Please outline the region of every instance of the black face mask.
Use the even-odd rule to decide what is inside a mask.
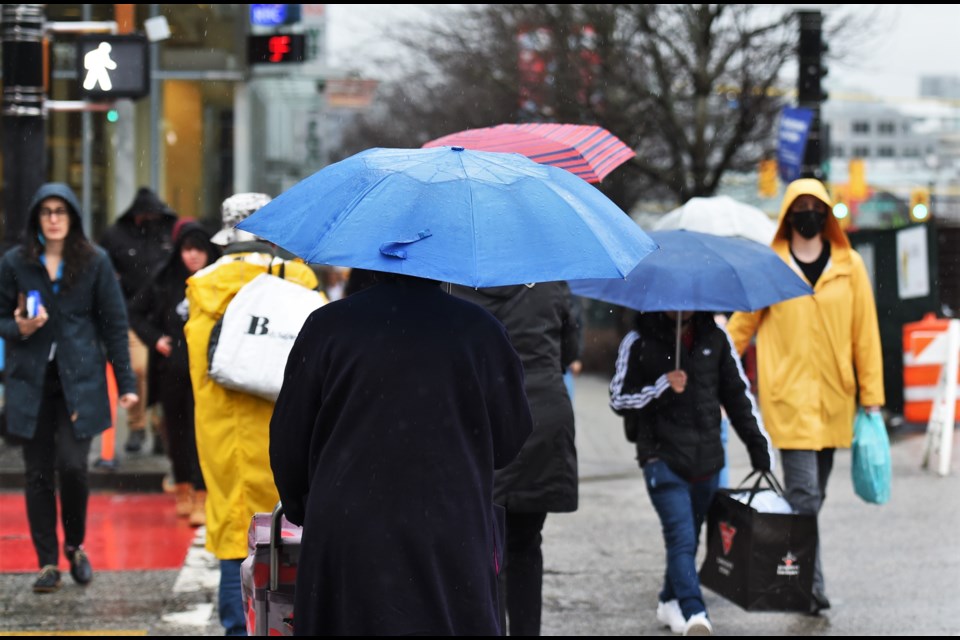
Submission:
[[[792,212],[790,220],[792,227],[802,236],[807,239],[812,239],[822,231],[825,225],[826,217],[823,213],[815,209],[809,209],[805,210]]]

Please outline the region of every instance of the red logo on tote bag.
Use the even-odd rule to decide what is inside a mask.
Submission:
[[[724,555],[728,555],[732,547],[734,537],[736,533],[737,529],[733,527],[727,522],[721,520],[719,527],[723,551]]]

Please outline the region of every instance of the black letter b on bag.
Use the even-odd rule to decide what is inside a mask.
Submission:
[[[268,333],[267,326],[270,320],[266,317],[260,317],[251,315],[251,322],[248,331],[249,335],[264,335]]]

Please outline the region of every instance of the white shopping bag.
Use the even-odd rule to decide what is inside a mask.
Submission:
[[[309,314],[325,302],[322,294],[265,272],[244,285],[229,304],[221,321],[215,326],[210,340],[208,374],[215,381],[225,387],[256,395],[272,401],[276,400],[283,382],[283,374],[291,348]]]

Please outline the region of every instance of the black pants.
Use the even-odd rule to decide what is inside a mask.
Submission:
[[[547,514],[543,512],[523,513],[506,510],[506,543],[504,567],[499,577],[500,601],[506,603],[505,612],[509,622],[509,636],[539,636],[541,623],[543,561],[541,548],[542,538],[541,533]],[[507,632],[507,623],[501,620],[503,629]],[[501,618],[505,608],[501,606]]]
[[[170,460],[175,483],[192,483],[194,490],[206,490],[199,463],[195,435],[194,400],[188,371],[185,380],[163,375],[160,381],[159,399],[163,409],[166,427],[168,456]]]
[[[87,507],[89,494],[87,470],[92,438],[77,438],[70,421],[55,362],[48,366],[36,432],[33,439],[24,442],[22,449],[26,473],[26,506],[31,535],[41,568],[46,565],[57,565],[59,557],[57,530],[57,508],[55,488],[55,468],[59,474],[61,520],[65,536],[64,547],[78,547],[84,542]]]

